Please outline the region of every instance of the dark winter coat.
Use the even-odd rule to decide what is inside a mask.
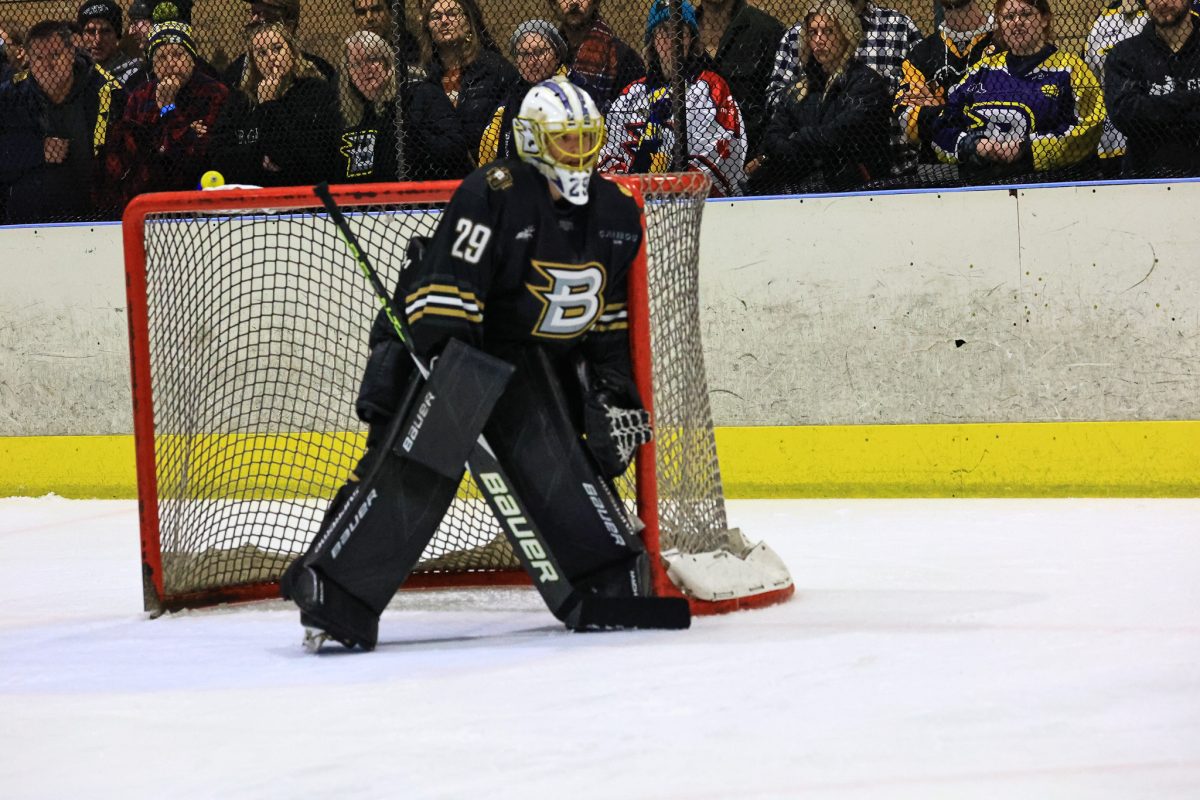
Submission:
[[[115,120],[120,118],[125,104],[125,93],[116,80],[81,57],[75,61],[72,88],[63,103],[53,104],[31,76],[6,84],[0,94],[0,193],[7,194],[7,222],[11,224],[60,220],[94,219],[113,215],[113,209],[97,207],[94,196],[100,157]],[[47,163],[44,158],[44,140],[49,137],[68,139],[69,143],[66,161],[60,164]]]
[[[503,102],[511,87],[519,82],[520,78],[514,66],[493,50],[482,50],[476,59],[463,69],[457,103],[455,107],[473,162],[477,161],[480,142],[484,132],[498,108]],[[445,70],[436,55],[428,71],[428,79],[440,89]]]
[[[406,180],[415,181],[438,180],[464,177],[471,169],[470,158],[460,124],[453,108],[443,92],[426,81],[406,81],[401,88],[404,157],[408,166]],[[394,181],[398,179],[396,139],[395,105],[390,102],[380,116],[369,103],[365,106],[363,119],[356,126],[344,125],[338,147],[336,181],[352,183]]]
[[[751,151],[756,148],[767,120],[766,91],[774,65],[775,51],[785,31],[783,24],[771,15],[740,0],[735,0],[734,14],[720,41],[716,55],[710,59],[714,71],[726,80],[741,111]],[[698,17],[703,18],[702,8],[697,11]]]
[[[252,103],[241,90],[232,92],[216,124],[211,145],[212,167],[223,174],[226,182],[266,186],[288,186],[314,184],[328,179],[334,172],[332,157],[340,128],[335,89],[323,78],[310,77],[297,79],[281,98],[263,103]],[[268,158],[281,170],[275,171],[264,168],[264,158]]]
[[[199,72],[194,72],[188,82],[179,89],[174,100],[175,109],[164,114],[160,112],[156,96],[159,80],[154,78],[133,91],[126,105],[125,112],[114,128],[105,162],[106,182],[122,206],[137,195],[146,192],[195,189],[209,162],[209,149],[217,119],[229,95],[229,90],[220,82]],[[205,133],[198,132],[196,123],[207,129]]]
[[[1128,141],[1122,169],[1129,177],[1200,175],[1200,25],[1193,16],[1194,30],[1178,53],[1172,52],[1150,24],[1140,33],[1114,46],[1107,56],[1105,71],[1105,102],[1111,119]]]
[[[826,92],[827,77],[815,60],[804,67],[810,86],[807,95],[799,101],[789,94],[766,129],[762,148],[764,159],[752,182],[755,191],[833,190],[844,191],[860,186],[871,180],[887,177],[890,171],[889,131],[891,98],[887,81],[871,68],[852,57],[841,75],[834,79]]]
[[[0,44],[0,88],[4,84],[10,81],[20,72],[24,71],[24,68],[18,69],[19,65],[14,63],[7,44]]]

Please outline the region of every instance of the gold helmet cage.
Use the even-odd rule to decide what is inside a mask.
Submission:
[[[581,177],[589,179],[605,139],[604,119],[590,95],[560,75],[532,86],[527,94],[513,123],[514,139],[518,154],[522,159],[535,165],[571,200],[574,193],[566,191],[566,184],[578,184]],[[585,190],[582,202],[587,202]]]

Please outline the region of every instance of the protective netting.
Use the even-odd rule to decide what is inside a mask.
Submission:
[[[697,205],[696,188],[705,184],[689,173],[690,191],[662,191],[667,185],[649,177],[640,181],[646,198],[648,298],[653,375],[657,502],[662,550],[677,548],[684,552],[698,552],[722,547],[727,525],[700,335],[699,291],[699,230],[701,206]]]
[[[318,531],[327,502],[349,475],[365,447],[365,429],[353,412],[377,300],[324,212],[280,207],[247,211],[158,212],[148,215],[142,228],[146,262],[128,264],[129,271],[145,270],[146,331],[133,327],[134,340],[144,337],[148,347],[149,397],[140,397],[135,413],[153,415],[153,443],[139,440],[139,469],[153,468],[153,487],[142,481],[144,560],[147,566],[147,603],[153,607],[174,607],[255,594],[305,548]],[[652,386],[640,387],[653,404],[656,421],[656,481],[641,486],[641,500],[652,504],[663,546],[688,552],[718,548],[726,523],[699,337],[697,244],[707,181],[692,175],[645,181],[649,332],[632,325],[652,356]],[[486,582],[520,567],[469,475],[415,572],[417,582]],[[386,202],[366,205],[342,198],[350,222],[386,286],[395,285],[407,242],[415,235],[431,235],[438,218],[438,204],[406,202],[400,194]],[[634,512],[638,493],[633,470],[619,481],[619,491]],[[160,553],[162,594],[153,586],[154,552]]]
[[[269,186],[461,178],[477,165],[513,153],[511,122],[530,83],[558,73],[592,93],[609,129],[599,169],[619,173],[704,172],[725,196],[1200,175],[1200,61],[1192,0],[854,0],[635,0],[259,0],[201,4],[182,0],[0,0],[0,214],[0,224],[117,218],[130,198],[149,191],[192,190],[212,170],[230,184]]]

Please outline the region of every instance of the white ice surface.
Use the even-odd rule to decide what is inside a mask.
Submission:
[[[0,792],[2,798],[847,798],[1200,798],[1200,500],[761,501],[731,503],[731,519],[753,538],[766,538],[790,566],[799,588],[791,603],[771,609],[696,620],[690,632],[565,633],[528,590],[405,594],[384,614],[376,653],[309,656],[301,649],[297,613],[277,602],[148,620],[141,612],[135,503],[40,498],[0,500]]]

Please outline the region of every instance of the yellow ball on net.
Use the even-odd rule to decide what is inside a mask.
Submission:
[[[220,187],[225,184],[225,180],[222,174],[216,171],[211,170],[204,173],[200,181],[201,188],[206,189],[211,189]]]

